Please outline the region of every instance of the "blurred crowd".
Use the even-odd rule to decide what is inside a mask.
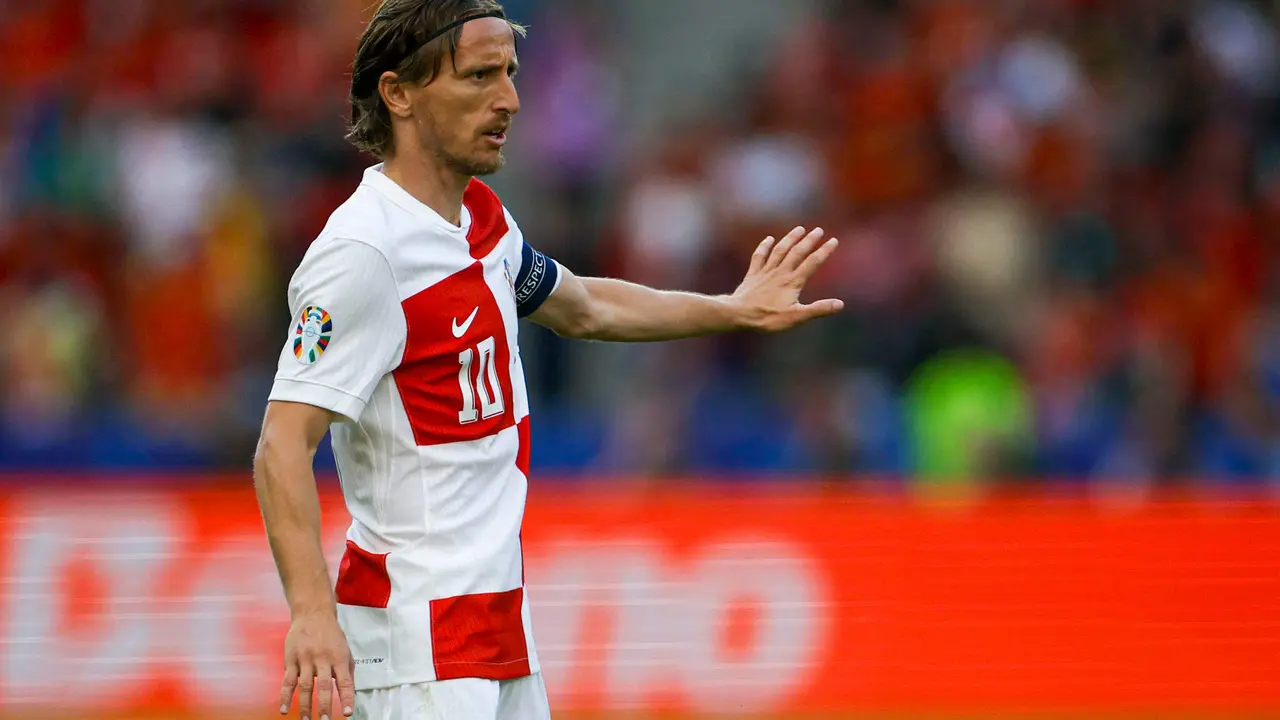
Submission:
[[[845,313],[782,336],[736,335],[641,348],[569,343],[531,326],[524,331],[535,420],[535,464],[544,474],[763,476],[798,472],[850,478],[912,478],[921,483],[1102,481],[1168,485],[1265,485],[1280,473],[1280,13],[1274,4],[1241,0],[841,0],[801,11],[772,38],[712,63],[729,97],[628,136],[627,29],[593,2],[522,0],[506,4],[512,16],[531,25],[518,82],[524,100],[508,171],[494,179],[532,243],[580,274],[605,274],[669,288],[732,292],[760,238],[818,224],[843,243],[805,297],[843,297]],[[0,469],[246,468],[289,319],[283,286],[308,244],[369,163],[342,141],[348,65],[366,0],[0,0],[0,294],[12,325],[0,350]]]

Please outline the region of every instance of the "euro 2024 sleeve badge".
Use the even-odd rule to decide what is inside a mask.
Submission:
[[[333,320],[327,311],[317,306],[309,306],[302,311],[295,327],[293,346],[294,355],[298,362],[304,365],[311,365],[317,362],[331,342],[333,329]]]
[[[511,267],[509,261],[504,258],[503,262],[504,272],[504,276],[509,286],[513,298],[516,297],[515,278],[511,272]]]

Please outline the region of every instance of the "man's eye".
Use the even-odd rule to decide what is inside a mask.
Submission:
[[[476,80],[483,80],[487,77],[487,72],[483,70],[472,72],[471,77]]]

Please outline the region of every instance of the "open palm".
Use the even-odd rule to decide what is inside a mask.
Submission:
[[[742,308],[750,326],[756,329],[771,332],[785,331],[810,320],[834,314],[843,309],[843,302],[837,299],[825,299],[807,304],[800,303],[800,296],[807,282],[837,248],[838,241],[833,238],[823,242],[824,232],[820,227],[808,232],[802,227],[797,227],[778,242],[772,236],[765,239],[754,252],[748,272],[732,297]]]

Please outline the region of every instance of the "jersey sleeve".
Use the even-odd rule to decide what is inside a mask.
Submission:
[[[393,273],[385,256],[374,247],[349,239],[320,240],[307,254],[295,274],[289,288],[289,303],[293,318],[269,400],[297,402],[324,408],[353,421],[358,420],[381,378],[396,368],[403,354],[407,328]]]
[[[519,317],[526,317],[535,312],[558,287],[561,281],[562,271],[557,262],[532,247],[523,241],[519,271],[515,281],[515,293]]]

